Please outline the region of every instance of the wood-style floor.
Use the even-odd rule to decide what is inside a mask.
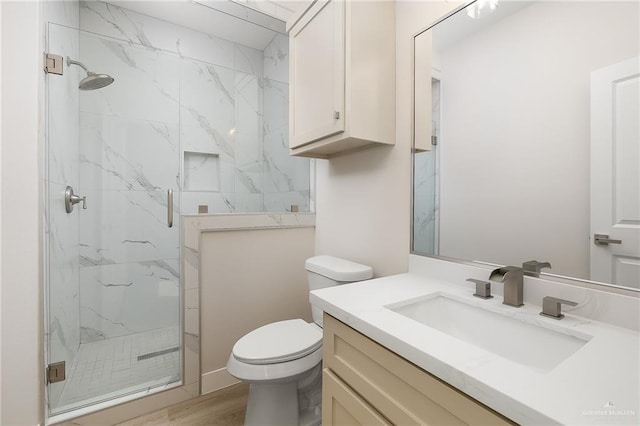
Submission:
[[[243,425],[249,388],[248,384],[241,383],[216,392],[208,394],[162,409],[117,425],[115,426],[165,426],[169,425],[194,426],[210,425],[239,426]]]

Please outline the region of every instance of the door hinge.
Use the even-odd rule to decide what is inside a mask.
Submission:
[[[54,383],[59,382],[65,380],[65,361],[49,364],[46,370],[47,380],[48,383]]]
[[[63,69],[64,61],[63,56],[47,53],[45,56],[45,64],[44,69],[46,73],[61,75],[63,74]]]

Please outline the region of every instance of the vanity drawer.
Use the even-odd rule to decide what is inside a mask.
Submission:
[[[390,424],[364,400],[332,373],[328,368],[323,369],[323,424],[338,425],[351,425],[349,426],[361,425],[374,426],[372,425],[389,426]]]
[[[502,425],[515,424],[507,419],[454,388],[325,313],[324,318],[324,366],[332,371],[364,400],[394,424],[477,425]],[[325,424],[330,424],[330,419],[323,419]]]

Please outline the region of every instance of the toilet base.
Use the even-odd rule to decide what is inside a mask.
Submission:
[[[262,382],[250,382],[250,386],[245,418],[245,426],[261,426],[265,425],[284,426],[319,426],[321,422],[322,400],[322,364],[318,363],[313,369],[302,374],[289,378],[294,381]]]
[[[297,383],[292,383],[262,384],[251,383],[250,388],[245,417],[245,426],[265,426],[269,425],[280,426],[297,426],[299,423],[299,413],[297,401],[298,397]]]

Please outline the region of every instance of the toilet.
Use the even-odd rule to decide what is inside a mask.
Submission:
[[[322,310],[312,306],[313,323],[308,323],[301,319],[296,319],[274,322],[258,328],[239,339],[234,346],[227,364],[227,371],[235,377],[250,384],[249,394],[245,418],[245,425],[302,425],[306,426],[319,425],[321,421],[322,335]],[[327,287],[370,279],[373,274],[371,267],[330,256],[323,255],[310,258],[304,263],[308,278],[309,291]]]

